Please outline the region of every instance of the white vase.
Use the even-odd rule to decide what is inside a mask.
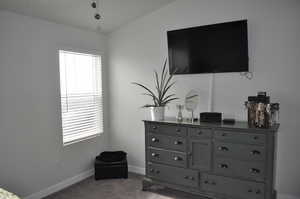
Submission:
[[[159,121],[164,120],[165,112],[165,107],[150,107],[151,119],[151,120],[155,121]]]

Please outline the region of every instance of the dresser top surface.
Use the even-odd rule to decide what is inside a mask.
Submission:
[[[179,122],[175,119],[177,118],[165,118],[164,120],[160,121],[147,120],[143,120],[144,122],[157,123],[165,124],[182,125],[186,126],[203,127],[210,128],[229,129],[249,130],[254,131],[252,130],[259,131],[264,131],[264,132],[268,131],[273,132],[277,132],[280,125],[281,124],[276,124],[269,128],[257,128],[249,127],[248,123],[245,121],[237,121],[233,124],[224,124],[223,122],[219,123],[213,123],[203,122],[197,121],[192,123],[191,121],[186,120],[186,119],[181,122]]]

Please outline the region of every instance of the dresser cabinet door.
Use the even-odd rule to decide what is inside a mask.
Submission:
[[[214,150],[216,155],[220,157],[227,157],[232,159],[236,159],[248,161],[264,161],[266,154],[265,156],[266,151],[264,146],[246,145],[240,144],[236,144],[221,142],[215,142]]]
[[[203,171],[207,171],[211,169],[211,153],[212,147],[211,140],[202,140],[190,139],[189,144],[189,154],[188,152],[189,158],[189,168],[198,169]]]
[[[266,137],[264,134],[246,133],[230,131],[220,130],[216,130],[214,133],[214,138],[220,141],[225,142],[237,143],[248,144],[261,145],[265,145],[266,143]]]
[[[150,148],[148,151],[149,154],[148,155],[151,162],[161,163],[164,164],[180,167],[186,167],[187,163],[186,157],[186,153],[177,152],[165,150],[159,149]]]
[[[246,199],[264,199],[265,190],[264,188],[264,184],[262,183],[258,183],[249,181],[245,181],[231,178],[213,175],[205,174],[204,174],[199,178],[201,178],[200,187],[204,190],[210,192],[217,193],[228,196],[233,199],[239,198]]]
[[[247,178],[253,180],[260,181],[264,181],[265,179],[265,164],[264,164],[260,162],[254,162],[235,160],[228,158],[215,158],[214,163],[214,171],[215,173],[227,176],[240,177]]]
[[[167,149],[183,152],[187,151],[186,150],[186,138],[182,137],[175,136],[171,136],[156,134],[150,133],[148,136],[149,143],[147,144],[152,147],[159,148]]]
[[[199,175],[197,171],[180,168],[163,165],[157,164],[148,164],[148,168],[147,172],[148,176],[158,180],[167,182],[175,184],[187,186],[192,187],[198,187],[199,185]]]
[[[173,136],[178,136],[185,137],[187,134],[187,128],[183,126],[177,125],[166,125],[153,123],[149,125],[148,131],[154,134],[163,134]]]

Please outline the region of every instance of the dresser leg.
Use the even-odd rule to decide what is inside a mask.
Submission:
[[[277,199],[277,191],[275,189],[273,193],[273,198],[271,199]]]

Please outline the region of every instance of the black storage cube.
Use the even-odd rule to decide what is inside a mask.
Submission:
[[[114,178],[128,178],[128,168],[126,155],[127,155],[125,152],[121,151],[110,152],[106,151],[108,152],[103,152],[98,156],[96,157],[95,162],[95,180],[105,179]]]

